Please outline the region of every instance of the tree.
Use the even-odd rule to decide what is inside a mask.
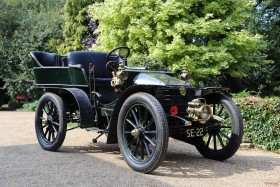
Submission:
[[[247,84],[251,86],[251,88],[255,89],[259,88],[261,93],[265,95],[273,94],[278,95],[280,94],[280,1],[276,0],[260,0],[256,6],[254,12],[254,18],[249,21],[248,29],[255,33],[259,33],[265,36],[265,40],[268,42],[266,54],[268,59],[273,60],[271,61],[275,62],[269,65],[263,66],[250,72],[248,77]]]
[[[52,46],[57,46],[57,52],[60,54],[65,54],[70,51],[85,50],[87,46],[85,45],[87,39],[88,41],[89,37],[91,37],[87,31],[88,29],[94,22],[90,23],[90,19],[89,19],[87,11],[88,5],[89,5],[95,2],[99,2],[101,1],[93,0],[67,0],[63,8],[64,17],[63,32],[63,40],[54,41],[56,40],[50,41],[52,42]]]
[[[0,49],[1,53],[0,58],[0,76],[5,82],[5,86],[12,99],[15,99],[15,94],[22,93],[30,95],[34,91],[33,88],[34,80],[32,68],[32,60],[29,52],[35,50],[46,50],[48,47],[48,41],[52,38],[60,38],[60,28],[62,17],[59,10],[64,2],[55,0],[39,0],[35,1],[27,0],[14,0],[10,1],[3,1],[4,7],[9,7],[1,10],[1,14],[7,15],[12,15],[9,17],[0,17],[0,21],[4,19],[3,24],[5,21],[6,25],[5,33],[1,31],[0,38],[1,36]],[[4,20],[9,18],[8,23]]]
[[[266,62],[265,57],[261,52],[265,45],[262,40],[261,35],[251,33],[244,28],[244,22],[250,16],[249,14],[252,7],[248,0],[210,0],[148,0],[144,1],[132,0],[107,0],[103,3],[99,3],[92,5],[89,11],[93,20],[99,20],[99,27],[97,31],[100,33],[98,40],[101,45],[92,47],[93,50],[99,50],[108,51],[116,46],[125,45],[131,48],[134,56],[146,54],[150,58],[155,58],[159,60],[163,66],[176,70],[182,69],[186,65],[190,70],[194,79],[203,78],[213,75],[217,75],[223,72],[232,76],[244,76],[246,69],[253,67]]]

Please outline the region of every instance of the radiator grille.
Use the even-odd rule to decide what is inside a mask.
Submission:
[[[187,88],[185,96],[183,96],[180,94],[179,87],[175,87],[177,88],[158,88],[156,91],[155,96],[159,101],[162,105],[166,113],[170,113],[170,107],[173,106],[177,106],[178,108],[178,115],[185,115],[188,104],[187,103],[194,99],[195,93],[195,89],[191,88]]]

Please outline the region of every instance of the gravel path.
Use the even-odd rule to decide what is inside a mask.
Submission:
[[[235,156],[223,162],[210,160],[204,158],[198,153],[194,147],[170,138],[169,148],[165,160],[159,168],[151,174],[143,174],[132,171],[125,163],[119,151],[118,145],[109,145],[105,144],[105,138],[99,140],[97,144],[91,143],[91,139],[96,136],[96,133],[79,129],[67,132],[66,138],[63,145],[58,152],[50,152],[42,150],[37,141],[34,128],[34,113],[30,112],[0,112],[0,187],[11,186],[119,186],[184,186],[235,186],[239,187],[246,186],[258,186],[271,187],[280,186],[280,154],[277,154],[260,150],[239,150]]]

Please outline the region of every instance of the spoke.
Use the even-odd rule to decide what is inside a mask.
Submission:
[[[134,111],[135,110],[131,110],[132,113],[135,120],[137,126],[139,126],[139,120],[138,120],[136,115]],[[135,126],[135,128],[136,128],[136,127]]]
[[[219,133],[217,135],[219,142],[220,142],[222,147],[224,148],[225,147],[222,139]]]
[[[141,142],[141,159],[144,160],[144,143],[143,145],[144,138]]]
[[[226,122],[226,119],[230,118],[229,117],[228,113],[225,113],[225,116],[223,117]]]
[[[222,104],[221,107],[219,111],[218,116],[220,116],[224,108]]]
[[[59,126],[59,123],[52,121],[52,123],[58,126]]]
[[[146,140],[143,140],[147,154],[150,159],[151,154],[148,146],[146,142],[144,141]]]
[[[42,110],[47,116],[48,114],[44,108]]]
[[[125,131],[125,134],[131,134],[132,131]]]
[[[55,132],[58,133],[56,128],[52,123],[52,126]]]
[[[158,132],[156,131],[145,131],[145,134],[156,134]]]
[[[208,141],[207,142],[206,146],[209,147],[210,141],[212,137],[212,133],[209,133]]]
[[[47,105],[49,113],[50,115],[53,111],[52,103],[53,104],[52,102],[48,102]]]
[[[134,138],[128,145],[128,147],[136,142],[137,138]]]
[[[221,130],[220,132],[223,136],[229,140],[230,140],[230,137],[223,132]]]
[[[45,125],[39,128],[41,128],[42,129],[46,127],[47,126],[49,125],[47,124]]]
[[[217,145],[216,138],[216,134],[213,134],[214,146],[214,150],[217,150]]]
[[[54,139],[54,134],[53,136],[54,132],[53,130],[51,133],[51,139],[50,137],[51,143]]]
[[[154,123],[154,119],[152,118],[149,122],[144,128],[145,129],[147,129],[150,125]]]
[[[136,129],[137,129],[137,127],[131,120],[127,119],[125,120],[130,124]]]
[[[152,144],[153,147],[156,147],[155,143],[147,136],[145,134],[144,137],[150,144]]]
[[[44,133],[44,137],[46,138],[47,133],[48,135],[49,129],[50,128],[46,128],[46,131]]]
[[[142,115],[142,111],[141,106],[138,106],[137,108],[139,115],[139,125],[143,125],[142,122],[143,124]]]
[[[217,114],[216,113],[216,104],[213,104],[213,115]]]
[[[57,133],[58,130],[60,125],[59,124],[59,123],[52,121],[52,126],[57,134],[58,132]],[[55,125],[57,126],[54,126]]]
[[[55,132],[53,132],[53,141],[56,139]]]
[[[54,103],[52,103],[52,113],[53,115],[57,114],[57,109]]]
[[[143,126],[145,122],[146,123],[148,115],[148,109],[145,108],[144,118],[143,121]]]
[[[134,151],[134,155],[136,158],[137,156],[136,157],[137,152],[137,151],[139,147],[140,141],[138,140]]]
[[[51,132],[49,132],[48,137],[48,141],[50,141],[51,136]]]

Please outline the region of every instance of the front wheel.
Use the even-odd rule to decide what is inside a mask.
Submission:
[[[166,116],[164,111],[161,105],[156,98],[149,94],[145,93],[137,93],[130,96],[124,103],[121,109],[118,120],[118,127],[117,131],[120,150],[126,162],[133,170],[144,173],[148,173],[154,170],[159,166],[163,159],[167,150],[168,144],[168,126]]]
[[[42,148],[49,151],[56,151],[62,144],[65,138],[66,134],[67,125],[66,118],[66,113],[64,108],[63,101],[58,95],[51,93],[45,93],[39,100],[35,115],[35,128],[38,141]]]
[[[213,118],[209,119],[209,123],[214,124],[213,126],[208,128],[207,134],[198,141],[196,145],[197,150],[201,153],[204,157],[216,160],[221,160],[219,161],[225,160],[231,157],[235,154],[239,147],[242,141],[243,131],[243,127],[242,118],[238,109],[234,102],[228,97],[220,94],[216,94],[211,96],[212,97],[206,99],[211,107],[213,111]]]

